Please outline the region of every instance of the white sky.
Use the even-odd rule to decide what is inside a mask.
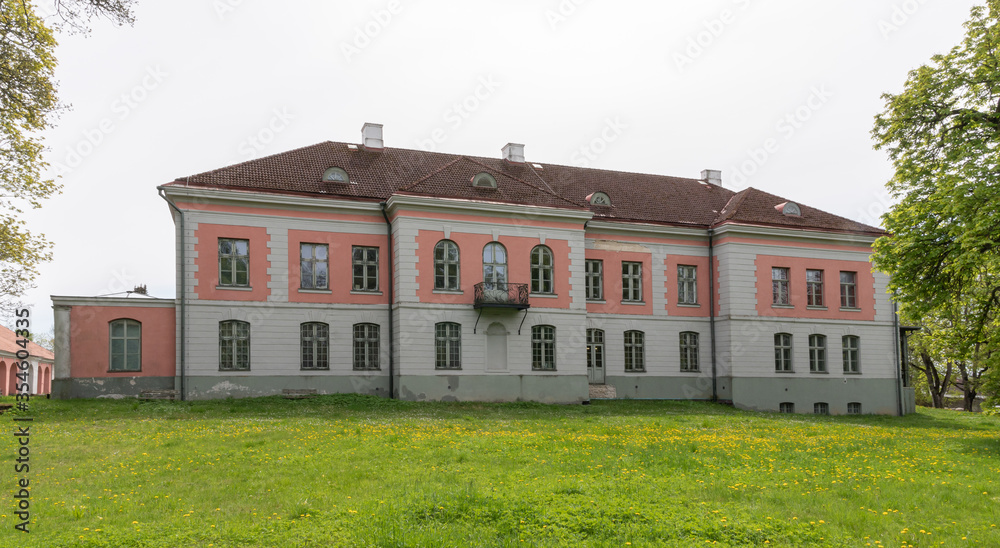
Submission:
[[[387,147],[428,148],[450,153],[496,157],[507,141],[526,144],[526,160],[698,178],[702,169],[722,169],[724,185],[736,191],[750,186],[873,225],[890,202],[883,187],[893,171],[883,152],[873,151],[870,131],[884,92],[900,92],[908,72],[961,42],[973,0],[843,0],[836,2],[789,0],[634,1],[564,0],[527,1],[375,0],[346,2],[234,0],[139,0],[134,29],[93,21],[91,36],[61,36],[57,53],[61,100],[73,106],[47,135],[48,160],[62,175],[63,192],[26,216],[32,228],[55,242],[54,255],[26,300],[34,307],[34,331],[52,329],[51,295],[99,295],[146,284],[154,297],[174,297],[173,228],[167,206],[154,188],[180,177],[328,140],[358,142],[363,122],[383,123]]]

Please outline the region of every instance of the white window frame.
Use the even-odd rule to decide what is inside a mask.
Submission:
[[[454,241],[445,239],[440,241],[435,245],[434,252],[434,289],[444,291],[460,291],[460,248]],[[451,249],[454,252],[452,257]]]
[[[690,265],[678,265],[677,271],[678,293],[678,304],[694,305],[698,304],[697,285],[697,267]]]
[[[840,304],[841,308],[852,309],[858,308],[857,295],[857,272],[847,271],[840,271]],[[844,278],[847,274],[847,279]]]
[[[302,322],[300,326],[300,370],[329,370],[329,325],[322,322]]]
[[[827,373],[827,336],[820,334],[810,334],[808,339],[809,347],[810,372],[817,373]]]
[[[324,290],[329,289],[329,251],[328,244],[323,244],[302,242],[300,245],[300,289],[309,289]],[[317,265],[321,265],[325,268],[326,276],[322,284],[317,283]],[[325,258],[318,258],[316,252],[320,249],[324,250]],[[307,270],[309,274],[307,279]]]
[[[846,335],[842,337],[842,352],[844,373],[855,374],[860,373],[860,337],[852,335]]]
[[[700,371],[699,356],[699,333],[687,331],[679,333],[680,367],[680,371],[685,372],[696,372]]]
[[[532,357],[532,370],[537,371],[556,371],[555,333],[555,327],[550,325],[537,325],[532,327],[531,331]]]
[[[597,259],[585,259],[586,279],[586,299],[593,301],[600,301],[604,299],[603,290],[603,260]]]
[[[540,294],[554,294],[554,256],[550,248],[544,245],[538,245],[533,248],[530,255],[530,263],[531,293]],[[544,264],[547,257],[549,264]]]
[[[219,322],[219,343],[220,347],[219,366],[220,371],[250,371],[250,346],[251,326],[248,322],[237,320],[227,320]],[[245,333],[240,331],[245,329]]]
[[[821,307],[825,306],[824,294],[824,271],[819,269],[806,269],[806,284],[807,306]],[[811,280],[811,277],[816,278]]]
[[[376,246],[352,246],[352,291],[363,292],[379,292],[379,248]]]
[[[790,304],[789,277],[789,268],[785,267],[772,267],[772,305],[778,305],[785,306]]]
[[[642,287],[642,269],[643,263],[634,261],[622,261],[622,302],[643,302]]]
[[[218,283],[220,287],[249,287],[250,283],[249,279],[250,275],[249,270],[250,263],[249,256],[250,241],[248,239],[232,238],[218,238],[218,252],[219,278]],[[245,254],[239,253],[238,247],[241,243],[245,244],[246,250]],[[223,253],[223,244],[228,242],[230,251],[227,253]],[[223,274],[228,272],[230,280],[227,284],[223,279]],[[224,268],[223,264],[224,260],[229,260],[229,269]],[[242,273],[245,277],[245,281],[241,283],[239,277]],[[245,272],[239,268],[241,264],[245,265]]]
[[[439,322],[435,324],[435,369],[440,370],[459,370],[462,368],[461,363],[461,325],[454,322]]]
[[[775,372],[793,372],[793,364],[792,360],[793,354],[793,339],[791,334],[787,333],[775,333],[774,338],[775,362]]]
[[[626,372],[645,372],[644,332],[637,330],[629,330],[624,332],[624,363]]]
[[[380,370],[380,325],[371,323],[358,323],[353,325],[352,331],[353,333],[353,370],[358,371],[371,371]]]

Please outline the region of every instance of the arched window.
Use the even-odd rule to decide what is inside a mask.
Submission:
[[[842,341],[843,351],[843,367],[845,373],[860,373],[859,349],[860,343],[859,337],[849,335],[843,337]]]
[[[110,352],[109,371],[141,371],[141,323],[131,319],[119,319],[111,322],[109,326]]]
[[[775,370],[779,372],[792,372],[792,335],[787,333],[776,333],[774,337],[775,365]]]
[[[531,270],[531,293],[549,294],[553,293],[553,254],[548,246],[540,245],[532,249],[530,258]]]
[[[624,332],[624,345],[625,371],[644,371],[644,333],[641,331],[632,330]]]
[[[699,357],[698,336],[698,332],[681,332],[679,336],[680,362],[680,371],[695,372],[699,371]]]
[[[380,345],[379,338],[379,326],[376,324],[366,323],[354,324],[353,331],[353,340],[354,354],[353,361],[355,370],[376,370],[380,369],[379,362]]]
[[[460,262],[459,247],[455,242],[448,240],[441,240],[436,245],[434,249],[434,262],[435,276],[434,289],[439,290],[443,290],[456,291],[460,289]]]
[[[220,360],[220,370],[250,370],[250,323],[237,320],[220,321],[219,328]]]
[[[491,242],[484,247],[483,254],[483,281],[487,290],[507,290],[507,255],[505,247],[501,244],[497,242]]]
[[[827,372],[826,359],[826,336],[819,334],[811,334],[808,339],[809,343],[810,371],[816,373],[823,373]]]
[[[537,325],[532,327],[531,331],[532,339],[532,370],[555,370],[556,363],[555,358],[555,327],[548,325]]]
[[[329,369],[329,326],[325,323],[315,322],[301,323],[300,330],[301,364],[301,369],[305,370],[324,369]]]
[[[435,325],[435,369],[461,369],[461,324],[450,322],[440,322]]]

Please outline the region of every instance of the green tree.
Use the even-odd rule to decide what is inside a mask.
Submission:
[[[1000,305],[1000,87],[1000,0],[988,0],[985,6],[973,7],[963,42],[944,55],[934,55],[930,63],[910,72],[901,94],[884,94],[885,110],[876,116],[873,134],[876,149],[886,150],[896,170],[887,186],[899,203],[883,217],[884,227],[892,234],[875,242],[874,265],[891,276],[890,289],[895,292],[902,315],[942,334],[934,333],[937,347],[953,362],[966,386],[975,385],[991,361],[998,343],[997,310]]]
[[[56,41],[52,29],[65,28],[70,31],[87,32],[86,23],[92,16],[102,16],[118,24],[132,23],[131,0],[53,0],[54,21],[48,22],[39,15],[32,3],[20,0],[0,0],[0,298],[7,300],[21,296],[31,286],[40,263],[51,259],[51,245],[42,234],[32,234],[21,217],[26,208],[40,208],[43,200],[58,192],[59,187],[54,180],[42,176],[48,166],[44,160],[43,131],[51,127],[60,107],[54,78]]]

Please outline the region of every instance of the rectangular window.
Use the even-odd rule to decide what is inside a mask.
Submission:
[[[640,331],[626,331],[624,334],[624,345],[625,371],[644,371],[644,333]]]
[[[141,371],[141,322],[129,319],[119,319],[111,322],[109,327],[110,331],[110,358],[109,371]]]
[[[843,346],[843,367],[845,373],[860,373],[859,354],[859,337],[855,336],[844,336],[842,340]]]
[[[230,287],[249,287],[249,240],[224,238],[219,238],[218,242],[219,272],[219,285]]]
[[[779,413],[786,413],[790,414],[795,412],[794,409],[794,403],[790,402],[783,402],[779,404]]]
[[[856,284],[857,276],[856,272],[840,272],[840,286],[841,308],[857,308],[857,303]]]
[[[694,266],[678,265],[678,304],[697,304],[696,267]]]
[[[322,244],[300,243],[300,287],[304,289],[328,289],[328,274],[329,270],[328,259],[328,245]]]
[[[807,306],[813,306],[820,307],[824,306],[823,291],[823,270],[806,270],[807,300]]]
[[[824,335],[814,334],[809,336],[809,346],[810,368],[811,372],[823,373],[827,372],[826,359],[826,338]]]
[[[849,402],[847,405],[847,414],[852,415],[858,415],[862,414],[862,404],[859,402]]]
[[[776,305],[790,305],[789,292],[789,269],[780,267],[772,267],[772,290],[773,296],[772,303]]]
[[[532,326],[532,370],[555,370],[555,343],[554,338],[555,328],[552,326],[542,325]]]
[[[586,274],[586,300],[603,300],[603,260],[585,260]]]
[[[680,335],[680,371],[693,372],[699,371],[699,360],[698,337],[698,333],[692,332],[682,332]]]
[[[435,369],[461,369],[461,327],[459,323],[444,322],[435,324]]]
[[[642,302],[642,262],[630,262],[622,261],[622,277],[623,287],[622,300],[630,302]]]
[[[367,291],[374,292],[378,291],[378,247],[372,247],[352,246],[353,283],[352,289],[355,291]]]
[[[379,326],[375,324],[365,323],[360,324],[355,324],[353,328],[353,360],[354,370],[377,370],[380,368],[379,363],[380,341],[379,343]]]
[[[459,249],[456,243],[449,240],[442,240],[435,246],[434,253],[435,279],[435,290],[441,290],[456,291],[460,290],[460,285],[459,280],[460,270]]]
[[[220,360],[220,370],[250,370],[249,358],[250,354],[250,323],[236,320],[220,321],[219,328]]]
[[[554,290],[554,264],[553,255],[550,249],[543,245],[534,247],[530,255],[531,293],[552,294]]]
[[[327,324],[317,322],[301,323],[300,330],[301,362],[301,370],[329,370],[329,329]]]
[[[829,407],[828,403],[822,402],[818,402],[814,404],[814,414],[825,415],[829,415]]]
[[[774,335],[775,365],[776,372],[788,372],[792,371],[792,335],[785,333],[779,333]]]

